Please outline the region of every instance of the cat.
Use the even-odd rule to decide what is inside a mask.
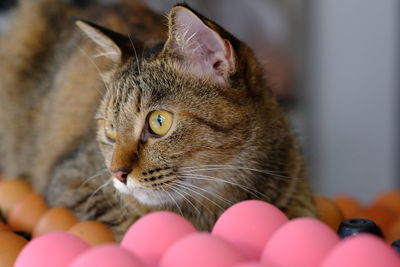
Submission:
[[[101,221],[111,227],[118,240],[131,224],[143,215],[156,210],[167,210],[180,214],[190,220],[198,230],[210,230],[221,213],[235,203],[249,199],[260,199],[274,204],[292,218],[302,216],[317,217],[300,150],[285,116],[269,88],[261,67],[251,49],[217,24],[184,4],[178,4],[172,8],[166,18],[150,10],[144,3],[127,1],[105,7],[95,6],[83,8],[60,1],[48,0],[25,1],[20,2],[8,31],[0,37],[0,167],[6,177],[21,177],[30,182],[37,191],[42,193],[51,207],[61,205],[71,208],[80,219]],[[74,24],[71,18],[81,18]]]

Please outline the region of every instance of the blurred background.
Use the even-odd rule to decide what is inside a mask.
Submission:
[[[309,163],[309,171],[315,192],[330,197],[342,194],[349,194],[356,197],[365,203],[371,201],[378,193],[390,188],[400,188],[400,169],[399,164],[400,148],[399,137],[400,121],[398,104],[400,95],[400,29],[400,1],[395,0],[249,0],[187,0],[186,2],[227,29],[254,49],[265,68],[271,84],[272,89],[288,113]],[[16,0],[0,0],[0,33],[6,26]],[[148,0],[149,4],[158,11],[165,12],[178,1]],[[68,0],[82,4],[93,2],[111,3],[118,0]]]

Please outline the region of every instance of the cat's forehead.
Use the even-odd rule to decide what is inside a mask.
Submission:
[[[171,109],[179,106],[185,108],[190,104],[187,99],[195,99],[196,82],[192,81],[182,73],[178,71],[169,63],[158,61],[143,61],[139,66],[137,60],[121,69],[111,80],[109,88],[106,98],[106,110],[107,114],[117,118],[122,116],[127,117],[147,113],[153,110],[162,109]]]

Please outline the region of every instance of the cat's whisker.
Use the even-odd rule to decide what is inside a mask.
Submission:
[[[114,56],[112,55],[116,56],[117,54],[114,52],[103,52],[105,53],[100,53],[92,56],[92,58],[96,58],[106,56]]]
[[[170,198],[173,202],[177,208],[182,217],[184,217],[183,213],[180,207],[174,197],[166,190],[162,188],[161,188]]]
[[[202,166],[196,166],[180,167],[181,172],[190,173],[204,171],[225,170],[240,170],[251,171],[266,174],[271,175],[275,177],[288,179],[293,179],[293,177],[277,174],[276,172],[265,170],[253,168],[239,166],[229,165],[204,165]]]
[[[93,66],[94,66],[98,73],[106,89],[109,90],[109,89],[101,71],[97,64],[95,63],[91,57],[87,54],[85,50],[78,46],[77,47],[82,54],[87,57]],[[104,98],[104,94],[100,90],[96,88],[96,89]]]
[[[122,195],[118,194],[115,194],[115,195],[117,199],[117,201],[120,207],[120,211],[121,210],[123,211],[120,214],[120,218],[119,216],[120,220],[122,218],[126,218],[128,213],[127,207],[127,203],[122,199]]]
[[[197,212],[198,216],[200,216],[200,214],[201,214],[199,209],[184,195],[185,193],[185,192],[183,189],[181,192],[180,188],[171,186],[168,188],[170,189],[175,192],[175,193],[179,195],[191,205]]]
[[[108,169],[106,168],[104,169],[103,169],[98,172],[94,175],[90,177],[85,179],[79,187],[78,190],[82,188],[85,185],[94,179],[100,176],[108,171]]]
[[[212,212],[208,206],[209,205],[204,204],[202,200],[201,202],[201,199],[196,198],[196,196],[197,195],[199,195],[198,191],[193,193],[197,194],[195,195],[191,195],[191,196],[195,201],[195,203],[197,203],[204,207],[209,213],[213,213]],[[175,188],[179,188],[183,191],[185,192],[189,191],[193,192],[194,191],[192,189],[188,188],[187,187],[185,184],[179,183],[175,183]],[[200,196],[203,197],[203,196],[201,193]]]
[[[226,180],[216,177],[204,175],[196,174],[183,174],[178,177],[180,177],[190,179],[199,180],[203,180],[215,182],[220,182],[232,185],[240,188],[241,189],[257,198],[263,197],[265,195],[264,194],[254,189],[241,184]]]
[[[108,186],[112,181],[113,180],[109,180],[107,181],[102,185],[97,188],[90,196],[87,201],[86,205],[85,206],[85,210],[87,210],[89,204],[92,198],[101,190]]]
[[[186,184],[179,181],[177,181],[176,184],[178,184],[185,188],[185,189],[190,191],[204,198],[215,205],[216,206],[222,210],[224,210],[224,208],[214,201],[206,196],[206,195],[199,192],[190,187],[189,184]],[[199,189],[197,186],[195,189]],[[210,194],[211,193],[207,191],[207,193],[208,193]]]
[[[139,61],[137,54],[136,49],[132,40],[130,34],[128,34],[128,37],[132,46],[134,52],[137,65],[137,67],[139,75],[141,74],[140,66]]]
[[[185,173],[193,173],[207,171],[226,170],[234,170],[253,171],[259,173],[270,175],[276,178],[287,179],[293,179],[293,177],[282,175],[271,172],[264,170],[259,170],[250,168],[242,167],[221,167],[219,168],[204,168],[194,169],[190,171],[187,170],[183,170],[180,172]]]
[[[230,201],[214,192],[210,191],[195,185],[191,184],[186,184],[186,185],[195,189],[197,189],[206,193],[210,195],[211,196],[215,197],[224,202],[227,204],[232,205],[233,203],[234,202]]]

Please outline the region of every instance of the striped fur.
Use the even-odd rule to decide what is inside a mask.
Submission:
[[[142,4],[132,1],[104,8],[95,6],[83,9],[52,0],[25,0],[20,3],[9,31],[0,37],[0,166],[7,177],[24,177],[33,184],[36,190],[44,193],[50,205],[64,205],[71,208],[82,219],[95,219],[110,225],[117,237],[121,236],[130,224],[143,215],[154,210],[168,210],[180,213],[193,222],[198,229],[209,230],[221,212],[236,202],[247,199],[261,199],[275,204],[291,217],[316,215],[298,146],[285,117],[267,86],[260,67],[249,48],[216,24],[193,11],[206,25],[231,44],[235,53],[236,70],[229,77],[229,86],[221,86],[188,70],[179,57],[162,45],[168,37],[167,21],[164,17],[154,13]],[[113,62],[106,57],[97,56],[101,51],[78,31],[71,17],[81,17],[122,33],[129,34],[130,42],[124,45],[123,58],[120,62]],[[174,113],[173,129],[164,137],[140,140],[149,112],[159,109],[168,110]],[[128,178],[129,189],[109,177],[112,159],[118,163],[131,164],[133,169]],[[108,141],[103,130],[106,124],[114,124],[118,138],[115,144]],[[169,27],[173,27],[172,18],[172,12],[169,17]]]

